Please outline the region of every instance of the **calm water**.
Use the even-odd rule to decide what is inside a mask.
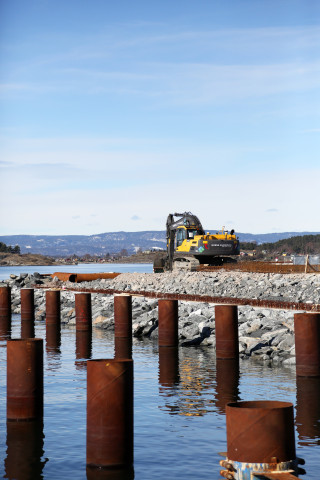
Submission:
[[[295,407],[297,455],[305,459],[307,475],[300,477],[310,480],[319,480],[320,452],[320,379],[296,379],[294,368],[267,368],[248,361],[241,362],[239,371],[233,363],[216,362],[214,353],[208,348],[179,348],[178,355],[168,356],[159,355],[157,344],[147,340],[140,341],[135,338],[133,348],[135,384],[134,412],[135,434],[134,468],[136,480],[164,479],[220,479],[219,452],[226,451],[226,435],[224,407],[226,402],[238,400],[279,400],[292,402]],[[45,384],[43,441],[39,448],[33,441],[32,432],[20,431],[19,442],[11,424],[7,433],[6,418],[6,342],[2,340],[0,346],[0,478],[31,479],[86,479],[86,369],[82,358],[76,358],[76,337],[74,327],[62,327],[60,347],[45,345],[45,322],[36,322],[36,336],[44,339],[44,376]],[[113,335],[94,327],[93,331],[91,358],[112,358],[114,353]],[[13,315],[12,338],[20,338],[20,315]]]
[[[37,272],[43,274],[48,273],[50,274],[55,272],[86,273],[115,272],[141,272],[150,273],[154,270],[152,264],[101,264],[96,264],[88,263],[90,264],[66,265],[44,266],[0,266],[0,280],[7,280],[12,273],[18,275],[21,273],[32,273]]]

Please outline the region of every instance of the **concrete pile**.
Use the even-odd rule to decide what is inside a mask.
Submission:
[[[296,274],[284,275],[218,271],[220,272],[195,272],[152,274],[124,273],[112,280],[99,280],[77,284],[68,282],[64,283],[55,278],[43,277],[39,274],[14,276],[6,282],[12,289],[12,297],[13,313],[20,313],[20,288],[38,284],[61,288],[61,317],[64,324],[75,325],[74,293],[62,289],[67,288],[115,289],[127,292],[134,291],[151,291],[270,300],[279,300],[300,303],[320,304],[320,274]],[[295,364],[293,311],[255,308],[248,306],[239,306],[239,341],[240,357],[244,359],[249,358],[268,364]],[[215,310],[213,304],[189,302],[179,302],[179,334],[180,344],[184,346],[198,346],[215,349]],[[158,323],[157,300],[140,297],[133,297],[133,336],[157,339],[158,331]],[[94,327],[113,330],[114,326],[113,307],[113,296],[92,293],[92,314]],[[35,290],[36,317],[37,321],[45,321],[45,290]]]

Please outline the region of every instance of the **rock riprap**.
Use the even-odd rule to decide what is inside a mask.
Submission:
[[[217,272],[192,272],[153,274],[141,273],[124,273],[112,280],[99,280],[77,284],[68,282],[64,283],[57,279],[35,273],[31,275],[23,274],[16,276],[12,275],[10,279],[2,283],[10,285],[12,290],[12,305],[13,313],[20,313],[20,288],[38,284],[44,286],[61,288],[61,315],[62,323],[71,325],[75,324],[74,293],[63,288],[117,289],[128,293],[132,291],[153,291],[167,293],[174,293],[268,300],[277,300],[298,303],[320,304],[320,274],[295,274],[285,275],[219,271]],[[295,364],[295,354],[293,316],[295,311],[238,306],[239,330],[239,349],[241,358],[249,358],[268,363]],[[215,348],[215,311],[213,303],[179,302],[179,340],[181,345]],[[158,301],[153,299],[134,296],[132,300],[133,320],[133,336],[137,337],[158,338]],[[92,312],[94,328],[114,329],[113,303],[113,296],[92,293]],[[35,289],[36,321],[45,321],[45,289]]]

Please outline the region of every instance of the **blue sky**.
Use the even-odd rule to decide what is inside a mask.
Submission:
[[[190,211],[199,216],[205,229],[225,227],[240,232],[260,233],[290,231],[319,231],[320,125],[320,2],[300,0],[158,1],[0,0],[0,7],[0,235],[21,234],[91,234],[120,230],[131,231],[164,229],[167,213]]]

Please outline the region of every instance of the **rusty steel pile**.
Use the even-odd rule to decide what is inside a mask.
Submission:
[[[267,288],[274,292],[270,277],[258,278],[257,272],[267,264],[263,262],[249,262],[257,268],[252,274],[253,280],[248,280],[249,274],[244,273],[247,264],[242,264],[244,270],[237,274],[239,278],[228,278],[232,273],[219,273],[223,280],[216,278],[216,273],[208,274],[197,272],[179,276],[140,275],[140,284],[135,276],[122,277],[116,274],[109,274],[98,283],[98,278],[77,279],[76,274],[68,274],[59,280],[58,273],[53,274],[53,282],[34,285],[37,290],[46,290],[46,333],[48,345],[60,337],[61,317],[60,293],[64,291],[74,292],[76,327],[76,356],[88,358],[87,403],[87,460],[88,478],[93,478],[100,469],[114,469],[126,472],[124,478],[133,478],[133,416],[132,303],[135,298],[150,298],[157,303],[157,321],[152,328],[158,328],[158,345],[161,377],[165,378],[163,362],[165,358],[165,370],[175,375],[176,361],[179,355],[179,302],[195,302],[212,304],[215,311],[214,319],[215,351],[217,362],[236,362],[235,371],[239,371],[239,307],[246,305],[268,309],[294,310],[294,334],[297,379],[320,377],[320,305],[319,299],[320,284],[317,276],[308,276],[310,285],[302,283],[306,291],[314,291],[313,300],[307,300],[307,296],[299,296],[299,301],[295,301],[295,288],[301,289],[296,277],[288,277],[292,296],[282,297],[270,297]],[[294,480],[303,471],[300,466],[304,461],[296,457],[294,432],[293,405],[287,402],[265,401],[231,402],[225,407],[227,430],[227,447],[226,458],[220,462],[222,477],[231,480]],[[34,288],[21,288],[21,341],[11,341],[11,288],[5,285],[0,290],[0,336],[8,338],[8,385],[7,402],[10,422],[15,420],[15,404],[20,405],[20,399],[29,395],[29,412],[38,412],[41,418],[43,409],[43,376],[41,372],[31,379],[32,384],[20,379],[26,374],[25,368],[31,368],[25,359],[21,361],[22,371],[12,371],[13,348],[21,358],[35,344],[34,335],[35,307]],[[92,298],[110,296],[114,304],[114,358],[91,360],[92,311]],[[222,295],[227,292],[254,292],[254,298]],[[207,280],[206,290],[196,294],[195,280],[201,282],[201,277]],[[287,288],[278,272],[274,279],[276,288]],[[40,393],[34,400],[28,393],[28,388]],[[224,265],[224,270],[235,270],[241,264],[233,265]],[[108,411],[103,407],[107,401],[110,406]],[[79,286],[73,284],[88,281]],[[228,281],[230,290],[225,289]],[[277,268],[285,265],[274,264]],[[41,357],[36,363],[42,364]],[[190,290],[184,287],[190,284]],[[29,342],[25,346],[20,342]],[[21,354],[17,349],[20,344]]]
[[[57,278],[62,281],[66,282],[67,281],[74,283],[86,282],[101,279],[113,279],[120,275],[120,273],[88,273],[86,274],[80,273],[55,272],[49,276],[53,278]]]
[[[133,478],[133,373],[132,348],[132,295],[115,295],[115,348],[117,337],[122,343],[121,351],[115,349],[115,359],[88,360],[87,401],[87,467],[89,477],[104,468],[126,470],[126,478]],[[304,461],[296,457],[293,421],[293,405],[286,402],[247,402],[229,402],[226,407],[227,427],[227,459],[221,461],[221,476],[230,480],[297,479],[296,475],[303,472],[299,465]],[[30,338],[11,340],[11,314],[10,287],[1,287],[0,292],[0,321],[1,335],[8,337],[7,408],[8,422],[43,416],[43,356],[42,339],[34,339],[34,289],[21,289],[21,333],[25,322],[28,326]],[[296,373],[297,377],[320,377],[320,313],[296,313],[295,317]],[[237,305],[215,305],[216,338],[216,357],[221,361],[238,360],[238,316]],[[163,357],[160,351],[178,351],[178,300],[159,296],[158,321],[159,335],[158,340],[159,356]],[[76,336],[91,335],[92,325],[91,293],[78,291],[75,295],[76,327]],[[47,294],[47,327],[54,327],[60,334],[60,291],[56,289],[54,295]],[[38,371],[30,362],[37,362]],[[13,357],[22,361],[12,362]],[[103,407],[107,402],[109,406],[107,410]],[[28,399],[27,403],[21,402],[24,398]],[[128,344],[123,349],[123,342]]]
[[[216,350],[216,324],[214,304],[238,306],[239,352],[240,359],[247,359],[267,365],[274,366],[281,364],[285,367],[296,363],[296,355],[294,337],[294,312],[320,313],[320,277],[316,274],[295,274],[287,275],[221,271],[219,272],[193,272],[156,274],[148,273],[124,273],[112,279],[103,279],[77,283],[59,280],[56,275],[49,277],[36,275],[20,278],[9,279],[8,283],[11,287],[13,313],[17,314],[24,313],[25,304],[21,312],[20,301],[21,287],[29,288],[37,282],[39,287],[35,291],[35,310],[36,320],[45,320],[44,304],[47,288],[61,289],[61,322],[65,325],[76,325],[76,316],[74,306],[74,292],[92,294],[93,304],[92,313],[94,327],[113,332],[115,328],[115,314],[113,298],[125,293],[133,296],[132,311],[134,321],[132,328],[132,337],[157,341],[159,332],[158,323],[158,300],[179,300],[179,346],[198,345]],[[27,337],[28,323],[24,322]]]

